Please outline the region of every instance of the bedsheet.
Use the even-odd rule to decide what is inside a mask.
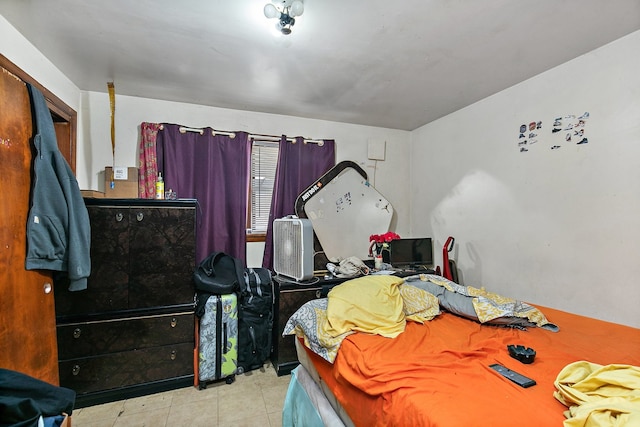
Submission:
[[[331,406],[329,402],[318,385],[311,377],[304,367],[300,365],[291,372],[291,379],[284,404],[282,424],[284,426],[327,427],[346,427],[340,419]]]
[[[324,381],[357,426],[511,426],[515,425],[542,426],[561,426],[565,418],[563,413],[567,408],[554,398],[554,382],[559,372],[570,363],[585,360],[603,365],[618,363],[640,366],[640,330],[548,308],[538,307],[561,330],[555,333],[539,328],[524,330],[482,324],[448,313],[443,313],[432,321],[421,324],[409,322],[404,332],[393,339],[358,332],[344,339],[333,365],[306,348],[306,352]],[[488,367],[495,362],[536,380],[537,385],[524,389],[502,377]],[[533,364],[525,365],[510,357],[505,346],[510,344],[518,344],[534,348],[538,354]]]

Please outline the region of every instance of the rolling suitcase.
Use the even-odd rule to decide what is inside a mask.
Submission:
[[[196,324],[197,350],[197,358],[196,385],[201,389],[206,388],[207,383],[219,380],[226,379],[226,383],[230,384],[234,381],[237,370],[238,344],[238,303],[236,294],[228,294],[224,295],[209,295],[204,306],[204,312]]]

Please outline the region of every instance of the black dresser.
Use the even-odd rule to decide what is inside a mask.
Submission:
[[[64,281],[55,286],[55,298],[60,384],[77,392],[76,408],[192,385],[194,373],[194,291],[191,277],[195,266],[196,201],[192,200],[88,199],[84,200],[88,208],[91,225],[91,273],[86,291],[69,292]]]

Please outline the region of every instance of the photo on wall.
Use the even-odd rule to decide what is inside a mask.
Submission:
[[[542,127],[542,121],[531,121],[527,124],[521,124],[519,129],[518,144],[519,151],[522,153],[528,152],[531,147],[538,143],[538,135]]]
[[[538,146],[545,148],[549,146],[551,150],[557,150],[569,144],[582,145],[588,144],[589,140],[587,136],[587,126],[590,116],[590,112],[586,111],[582,115],[569,114],[556,116],[553,120],[552,125],[550,130],[545,129],[543,134],[543,122],[539,120],[526,121],[519,126],[517,142],[518,149],[520,153],[526,153]],[[550,145],[547,145],[547,139],[549,135],[545,132],[551,132]],[[544,139],[544,143],[540,142]]]
[[[565,145],[570,144],[583,145],[588,143],[589,141],[586,134],[586,125],[590,116],[589,112],[584,112],[581,116],[571,115],[558,116],[554,119],[552,131],[552,140],[553,142],[550,148],[555,151]]]

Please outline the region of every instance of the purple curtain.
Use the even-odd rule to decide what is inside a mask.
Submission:
[[[196,262],[198,263],[212,252],[221,251],[240,259],[246,264],[246,225],[251,145],[247,132],[237,132],[233,138],[226,135],[212,135],[212,128],[204,128],[202,133],[188,131],[180,134],[180,126],[173,124],[163,124],[164,129],[158,133],[157,142],[158,171],[163,173],[166,191],[170,189],[176,192],[178,198],[194,198],[198,200],[198,209],[196,235]]]
[[[263,267],[273,269],[273,239],[272,232],[273,220],[295,214],[295,202],[299,194],[335,165],[335,140],[325,140],[323,145],[315,143],[304,143],[304,139],[299,137],[293,142],[288,142],[286,137],[282,136],[279,146],[279,155],[266,239],[263,261]]]

